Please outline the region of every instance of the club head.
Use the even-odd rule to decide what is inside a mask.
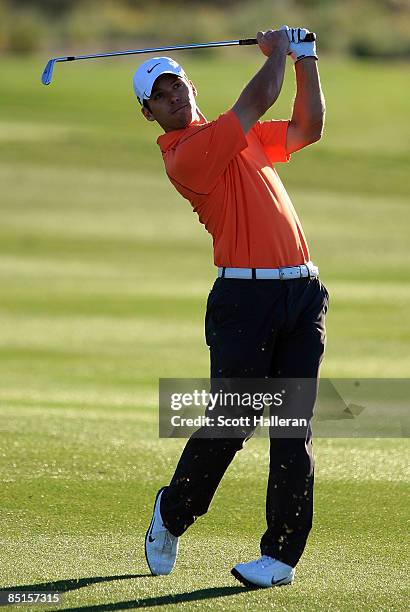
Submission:
[[[56,60],[54,59],[50,59],[52,60],[49,60],[43,72],[41,80],[44,85],[49,85],[51,82],[53,73],[54,65]]]

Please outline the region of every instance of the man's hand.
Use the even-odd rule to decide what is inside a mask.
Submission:
[[[295,63],[300,60],[306,57],[311,57],[318,59],[316,52],[316,46],[315,41],[309,42],[304,42],[304,39],[309,32],[306,28],[290,28],[285,25],[280,28],[280,30],[286,32],[289,42],[289,48],[288,53],[292,58]]]
[[[261,50],[265,56],[270,57],[272,53],[277,52],[281,54],[289,54],[289,39],[285,30],[269,30],[265,32],[261,31],[257,33],[257,41]]]

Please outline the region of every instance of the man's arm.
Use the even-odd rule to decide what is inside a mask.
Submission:
[[[246,134],[264,113],[274,104],[280,93],[282,86],[284,77],[286,61],[286,56],[289,46],[289,41],[285,31],[278,30],[276,31],[271,30],[267,32],[258,32],[257,37],[258,43],[262,51],[268,58],[263,66],[248,84],[243,91],[235,104],[232,108],[239,120],[245,133]]]
[[[317,141],[321,138],[323,132],[325,113],[325,102],[323,93],[321,87],[319,74],[316,59],[312,57],[307,57],[296,62],[295,64],[297,91],[294,103],[292,116],[287,133],[286,148],[288,155],[304,147]]]

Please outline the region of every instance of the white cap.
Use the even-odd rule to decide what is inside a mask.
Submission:
[[[180,65],[172,59],[168,57],[155,57],[146,61],[138,67],[133,78],[133,83],[134,91],[141,105],[143,104],[143,100],[150,98],[153,86],[156,79],[161,75],[167,73],[174,74],[181,77],[186,77],[186,74]]]

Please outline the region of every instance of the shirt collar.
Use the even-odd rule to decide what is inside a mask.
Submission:
[[[162,153],[164,153],[177,144],[184,134],[193,127],[198,125],[202,125],[207,123],[206,119],[202,118],[197,118],[199,119],[194,120],[185,128],[165,133],[158,137],[156,141],[160,148]]]

